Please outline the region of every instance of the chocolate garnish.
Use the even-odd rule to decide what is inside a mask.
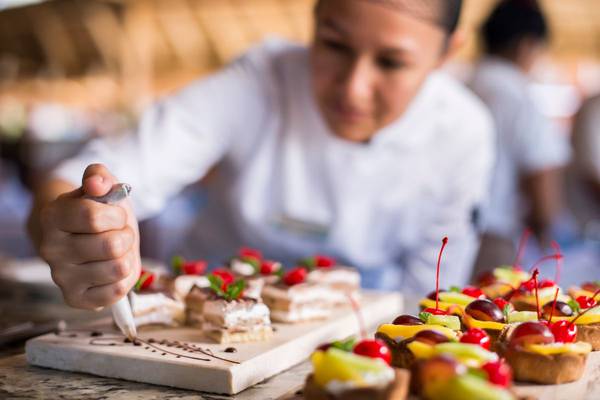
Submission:
[[[91,337],[98,337],[103,336],[103,333],[98,331],[92,331],[90,334]]]
[[[224,352],[229,353],[236,353],[237,351],[237,349],[233,347],[229,347],[225,349],[224,348]]]

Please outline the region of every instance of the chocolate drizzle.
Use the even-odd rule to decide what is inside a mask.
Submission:
[[[228,353],[236,353],[237,351],[238,350],[234,347],[229,347],[223,350],[225,351],[223,352]]]
[[[197,345],[189,343],[164,339],[160,339],[150,338],[146,340],[138,338],[133,341],[122,336],[105,336],[103,332],[93,331],[77,330],[79,331],[67,331],[57,333],[57,336],[62,337],[75,338],[80,336],[76,333],[82,333],[91,338],[89,344],[95,346],[121,346],[132,345],[136,347],[143,347],[144,350],[149,350],[153,353],[160,352],[162,356],[171,355],[177,358],[185,358],[198,361],[203,361],[210,362],[211,358],[216,359],[234,364],[240,364],[240,362],[215,355],[210,349],[201,347]],[[184,353],[189,353],[202,354],[210,358],[204,358]],[[180,349],[184,352],[177,352],[166,348],[173,348]]]

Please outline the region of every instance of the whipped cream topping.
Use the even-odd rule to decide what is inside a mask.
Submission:
[[[354,287],[358,288],[360,285],[360,275],[356,269],[349,267],[333,267],[331,268],[319,268],[315,269],[309,273],[307,278],[308,282],[321,283]]]
[[[230,268],[236,273],[240,275],[247,276],[252,276],[256,272],[253,265],[245,262],[239,259],[236,258],[231,261]]]
[[[256,324],[256,321],[261,321],[261,325],[270,325],[270,315],[269,308],[263,303],[252,301],[235,301],[229,302],[222,300],[215,300],[213,301],[207,301],[204,305],[203,311],[206,318],[215,317],[223,321],[223,327],[228,328],[252,324]]]
[[[288,311],[274,310],[271,311],[271,315],[274,320],[284,322],[294,322],[307,320],[316,319],[328,318],[331,314],[331,309],[317,306],[315,307],[296,307]]]
[[[171,298],[162,293],[143,293],[139,294],[132,291],[129,295],[130,304],[134,315],[137,315],[156,310],[171,310],[171,312],[183,312],[184,308],[184,304],[177,300]]]
[[[324,302],[336,302],[339,298],[340,294],[332,290],[329,286],[312,283],[303,283],[288,287],[276,285],[269,285],[264,288],[262,292],[262,296],[278,299],[290,300],[291,302],[298,303],[309,302],[317,300]]]
[[[186,297],[194,286],[202,288],[211,286],[206,276],[190,275],[180,275],[174,279],[173,286],[176,297],[182,299]]]

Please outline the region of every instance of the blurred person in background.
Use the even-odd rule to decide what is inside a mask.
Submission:
[[[316,30],[309,49],[281,41],[265,41],[221,71],[157,103],[146,112],[136,133],[120,143],[95,142],[78,157],[62,164],[38,191],[29,224],[31,235],[69,304],[85,309],[112,304],[135,284],[140,272],[138,221],[157,213],[171,197],[215,167],[215,175],[207,185],[208,204],[196,221],[183,256],[206,258],[216,266],[242,245],[259,248],[268,256],[290,264],[307,255],[324,252],[361,269],[366,287],[392,287],[420,293],[435,286],[436,260],[442,237],[451,237],[442,272],[445,285],[465,283],[478,245],[475,215],[484,198],[493,161],[493,130],[491,118],[482,103],[463,86],[437,70],[461,43],[456,30],[461,8],[461,0],[320,0],[315,7]],[[119,206],[105,205],[82,199],[82,195],[103,196],[118,180],[133,185],[132,201]]]
[[[514,244],[525,227],[530,227],[542,248],[549,246],[551,228],[562,208],[562,190],[563,168],[569,160],[570,153],[567,137],[559,132],[549,119],[540,112],[530,94],[530,71],[543,54],[549,38],[548,28],[544,16],[537,3],[531,0],[506,0],[499,3],[485,22],[482,29],[482,37],[485,47],[485,54],[476,67],[469,86],[488,106],[495,120],[497,157],[490,190],[489,202],[483,214],[485,230],[475,270],[487,269],[503,264],[512,264],[515,255]]]
[[[581,234],[585,238],[593,238],[600,241],[600,95],[586,100],[577,115],[575,120],[572,138],[573,150],[573,158],[569,172],[569,188],[567,196],[570,210],[575,218]]]

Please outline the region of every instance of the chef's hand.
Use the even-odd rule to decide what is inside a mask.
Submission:
[[[53,280],[61,289],[67,304],[76,308],[93,309],[113,304],[126,295],[136,282],[139,276],[141,268],[138,225],[128,199],[114,205],[104,204],[82,197],[87,196],[96,197],[106,195],[117,181],[104,165],[95,164],[88,166],[84,173],[81,187],[70,191],[65,191],[65,182],[61,181],[50,182],[46,185],[45,192],[37,195],[41,200],[35,205],[30,218],[29,228],[41,256],[50,266]]]

